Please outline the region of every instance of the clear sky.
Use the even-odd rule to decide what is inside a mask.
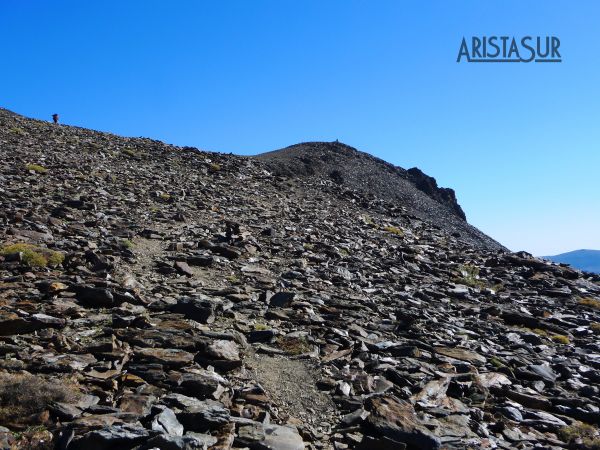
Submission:
[[[53,112],[61,114],[61,122],[131,136],[146,136],[176,144],[247,155],[275,149],[303,141],[336,139],[406,168],[417,166],[437,179],[440,185],[454,188],[470,222],[513,250],[526,250],[540,256],[582,248],[600,248],[600,1],[351,1],[347,0],[259,1],[47,0],[0,0],[1,69],[0,74],[0,105],[25,115],[48,120]],[[456,58],[463,35],[555,35],[561,39],[562,64],[456,64]]]

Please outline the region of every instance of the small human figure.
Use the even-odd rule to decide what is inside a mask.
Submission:
[[[59,115],[55,113],[52,116],[53,122],[56,124],[58,124],[59,119]]]

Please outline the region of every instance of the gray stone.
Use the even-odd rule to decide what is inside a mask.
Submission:
[[[125,425],[117,425],[89,432],[80,437],[74,439],[69,446],[69,450],[113,450],[129,449],[148,440],[150,433],[142,427],[127,424]]]
[[[304,443],[296,429],[292,427],[269,424],[254,423],[252,424],[243,424],[239,426],[235,443],[238,445],[247,446],[253,450],[304,450]]]
[[[178,419],[184,426],[186,430],[204,432],[215,429],[229,422],[230,418],[229,410],[221,403],[213,400],[203,400],[193,404],[193,406],[188,406],[180,412],[176,413]]]
[[[174,412],[166,406],[154,406],[152,412],[156,414],[153,418],[151,424],[151,429],[166,434],[176,436],[182,436],[184,431],[183,425],[178,421]]]

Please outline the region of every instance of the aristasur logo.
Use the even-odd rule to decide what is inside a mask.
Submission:
[[[457,62],[481,63],[479,62],[513,63],[521,62],[526,63],[534,62],[537,63],[557,63],[562,62],[562,57],[559,50],[560,46],[560,39],[555,36],[526,36],[519,38],[508,36],[474,36],[469,39],[463,37],[458,53]]]

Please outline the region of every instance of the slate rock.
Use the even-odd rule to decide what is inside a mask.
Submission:
[[[225,389],[225,387],[228,383],[227,380],[222,377],[218,374],[212,371],[195,369],[193,372],[189,372],[183,373],[177,382],[179,390],[182,394],[201,399],[211,398],[218,399]]]
[[[228,423],[230,419],[230,412],[222,403],[212,400],[195,401],[193,405],[185,407],[182,411],[177,413],[177,419],[182,423],[186,430],[200,432],[204,432],[216,429]]]
[[[406,448],[410,450],[414,449],[435,450],[441,448],[441,442],[439,438],[434,435],[420,422],[414,409],[410,403],[391,397],[378,397],[368,399],[364,406],[370,414],[366,421],[370,429],[378,435],[406,444]]]
[[[242,424],[238,427],[236,439],[236,445],[246,446],[252,450],[304,450],[304,443],[296,428],[271,424],[251,423],[249,424]]]
[[[214,303],[207,299],[185,298],[179,298],[177,303],[171,306],[170,310],[175,313],[182,314],[187,318],[202,323],[212,323],[215,319],[215,312]]]
[[[270,299],[270,307],[284,308],[290,306],[295,297],[295,293],[291,292],[276,292]]]
[[[215,437],[208,435],[200,435],[196,433],[191,434],[187,434],[184,436],[162,435],[157,436],[147,441],[141,448],[141,450],[149,450],[153,449],[168,450],[206,450],[217,443],[217,439]]]
[[[155,431],[174,436],[182,436],[184,431],[184,426],[178,421],[174,412],[166,406],[160,405],[152,407],[152,412],[153,416],[150,428]]]
[[[147,441],[150,435],[147,429],[133,425],[126,424],[124,425],[118,425],[89,432],[80,437],[73,439],[68,447],[68,450],[112,450],[131,449],[137,445]]]
[[[89,307],[112,307],[114,304],[114,297],[111,291],[107,289],[87,286],[77,286],[75,289],[77,300],[83,305]]]
[[[207,342],[202,347],[198,354],[197,360],[202,363],[209,364],[217,368],[227,371],[235,369],[242,365],[238,345],[233,341],[220,339]]]

